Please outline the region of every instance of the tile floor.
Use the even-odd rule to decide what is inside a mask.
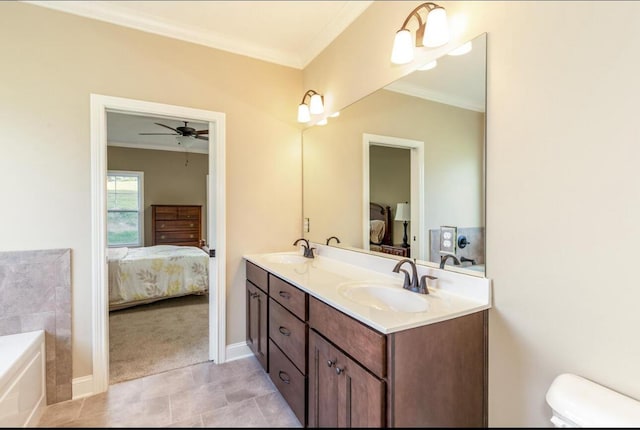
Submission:
[[[250,357],[219,365],[209,362],[169,371],[111,385],[108,392],[80,399],[67,401],[48,406],[39,421],[37,427],[277,427],[301,427],[300,423],[255,358]]]

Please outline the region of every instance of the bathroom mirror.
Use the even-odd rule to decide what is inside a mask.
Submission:
[[[446,267],[483,276],[485,264],[485,186],[486,66],[486,33],[438,58],[436,67],[426,70],[416,70],[344,108],[338,117],[330,117],[326,125],[311,126],[303,130],[303,199],[304,237],[313,242],[325,244],[328,238],[335,235],[341,243],[333,239],[329,245],[385,256],[405,256],[416,260],[418,264],[437,266],[445,252],[454,254],[463,263],[452,267],[453,259],[449,258]],[[471,51],[458,54],[470,46]]]

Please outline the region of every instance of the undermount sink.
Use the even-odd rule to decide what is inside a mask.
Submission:
[[[429,301],[417,293],[406,290],[399,286],[395,286],[370,282],[354,282],[342,284],[338,287],[338,292],[344,297],[354,302],[380,310],[402,312],[423,312],[429,310]]]
[[[288,264],[297,264],[304,263],[311,260],[303,256],[296,254],[292,254],[282,253],[280,254],[274,254],[268,255],[264,258],[269,262],[273,263]]]

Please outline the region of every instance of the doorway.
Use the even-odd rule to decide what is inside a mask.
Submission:
[[[92,227],[92,285],[93,299],[92,303],[93,355],[93,394],[108,390],[109,374],[109,295],[108,286],[106,218],[107,148],[107,112],[168,118],[188,118],[207,124],[209,137],[207,182],[206,187],[207,215],[205,242],[212,257],[208,259],[209,301],[209,338],[208,359],[219,363],[224,363],[226,342],[225,335],[225,212],[225,114],[223,113],[157,103],[92,94],[90,99],[91,105],[91,129]]]
[[[363,241],[364,249],[370,250],[369,243],[371,233],[370,229],[369,210],[371,199],[370,181],[371,177],[370,167],[371,151],[371,146],[378,146],[408,150],[410,154],[410,188],[409,192],[410,198],[410,215],[408,241],[411,251],[411,258],[418,259],[423,259],[426,254],[426,240],[422,236],[424,220],[424,142],[409,139],[364,133],[363,138],[363,230]],[[387,202],[393,204],[392,211],[396,208],[395,204],[401,202]]]

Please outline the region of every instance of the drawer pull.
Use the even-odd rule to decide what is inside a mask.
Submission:
[[[279,291],[279,296],[285,299],[290,299],[291,296],[289,292],[283,291]]]
[[[335,365],[336,364],[336,360],[328,360],[327,363],[328,367],[331,367]]]
[[[255,292],[253,292],[249,295],[251,295],[251,297],[255,299],[256,298],[260,295],[259,294]]]
[[[193,233],[191,236],[190,234],[190,238],[194,238],[194,237]]]
[[[194,224],[192,223],[191,222],[190,227],[194,227]]]
[[[163,235],[162,234],[161,239],[165,239],[165,236]]]
[[[342,368],[336,367],[336,374],[339,375],[343,373],[344,369]]]
[[[290,336],[291,333],[290,330],[285,327],[281,326],[279,327],[279,331],[282,335],[286,336]]]
[[[161,228],[164,228],[165,226],[165,224],[161,224]]]
[[[278,375],[282,382],[286,384],[290,384],[290,379],[289,375],[285,372],[280,370]]]

